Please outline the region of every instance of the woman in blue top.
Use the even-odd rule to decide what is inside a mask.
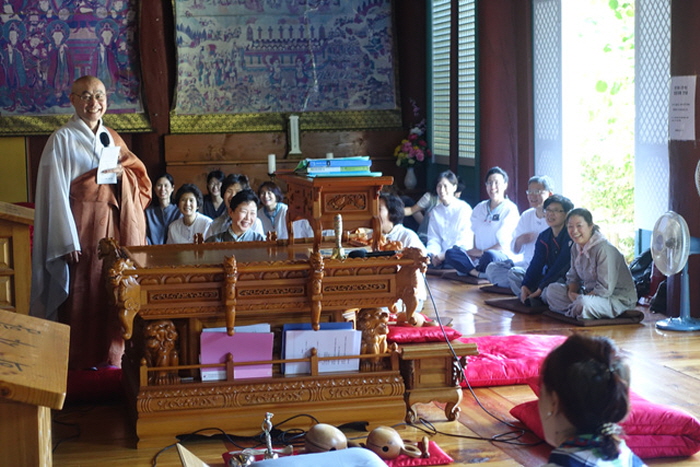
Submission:
[[[229,204],[228,214],[232,221],[230,226],[225,231],[208,237],[205,242],[209,243],[214,242],[235,242],[258,241],[264,241],[265,239],[262,234],[255,232],[252,228],[257,218],[257,214],[259,199],[251,189],[244,189],[232,197]]]
[[[214,170],[209,172],[207,178],[207,188],[208,194],[204,195],[201,213],[213,219],[215,219],[226,212],[226,206],[223,200],[222,193],[222,183],[226,175],[220,170]]]
[[[573,203],[567,198],[557,194],[549,197],[544,203],[545,218],[549,228],[540,233],[535,243],[535,251],[527,270],[515,267],[508,272],[508,279],[511,289],[515,295],[519,296],[522,302],[529,305],[539,305],[540,300],[547,304],[546,291],[549,285],[556,282],[564,283],[566,275],[570,267],[571,252],[570,252],[572,243],[565,225],[567,215],[573,208]]]
[[[148,244],[165,244],[167,240],[168,227],[174,221],[183,216],[174,201],[174,179],[170,174],[165,173],[158,178],[153,186],[153,196],[151,204],[146,208],[145,213],[147,221],[147,238]]]

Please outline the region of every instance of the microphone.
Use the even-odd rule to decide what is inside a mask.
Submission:
[[[360,249],[351,251],[348,255],[348,258],[363,258],[372,257],[393,256],[400,252],[395,250],[379,251],[369,252],[363,249]]]
[[[104,147],[108,147],[110,144],[110,140],[108,134],[105,132],[104,132],[100,134],[100,140],[104,146]]]

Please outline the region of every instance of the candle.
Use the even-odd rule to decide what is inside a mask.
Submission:
[[[326,154],[326,159],[332,159],[334,158],[334,154],[333,152],[329,152],[327,153]]]
[[[301,154],[300,146],[299,125],[299,115],[289,115],[289,154]]]
[[[268,157],[268,174],[274,174],[276,171],[276,155],[274,154],[269,154]]]

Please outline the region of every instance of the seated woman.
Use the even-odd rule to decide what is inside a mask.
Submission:
[[[182,216],[170,224],[168,228],[167,244],[193,243],[197,234],[201,234],[205,239],[208,235],[209,227],[212,222],[212,219],[198,212],[202,204],[202,193],[196,185],[192,184],[183,184],[178,190],[176,194],[176,202]]]
[[[404,218],[404,225],[416,231],[423,244],[427,244],[427,233],[431,211],[439,202],[439,198],[434,190],[425,193],[417,202],[409,206],[404,198],[404,202],[406,205],[404,209],[404,217],[410,216],[411,223],[417,227],[407,226],[407,220]],[[464,188],[464,186],[461,181],[458,181],[457,189],[454,196],[459,199]]]
[[[266,235],[270,232],[277,232],[277,239],[288,239],[287,218],[288,205],[282,202],[283,195],[279,187],[274,182],[268,181],[261,184],[258,190],[258,196],[260,200],[261,206],[258,210],[258,217],[261,221],[264,234]],[[293,222],[292,226],[295,238],[309,238],[313,237],[313,230],[310,224],[307,220],[302,219]]]
[[[622,429],[618,424],[627,416],[630,404],[629,390],[630,382],[630,370],[614,342],[606,337],[575,333],[546,357],[541,370],[540,389],[538,404],[540,418],[547,443],[554,447],[545,467],[564,466],[621,466],[640,467],[646,465],[628,447],[622,437]]]
[[[235,242],[258,241],[264,241],[265,239],[262,234],[255,232],[252,228],[257,218],[258,204],[259,200],[253,191],[249,189],[244,189],[232,197],[229,204],[228,214],[232,222],[226,231],[210,236],[206,240],[207,243],[218,242]]]
[[[547,295],[548,286],[553,283],[564,283],[566,274],[570,267],[572,241],[565,226],[566,216],[573,208],[573,203],[567,198],[556,194],[549,197],[544,203],[544,210],[549,227],[538,236],[532,260],[526,270],[516,267],[509,270],[508,277],[509,285],[514,294],[518,296],[523,303],[530,305],[539,305],[541,300],[544,304],[548,304]]]
[[[458,180],[455,174],[448,170],[440,174],[437,179],[436,190],[440,202],[433,209],[430,214],[431,218],[428,227],[428,234],[427,251],[430,258],[429,268],[439,268],[452,267],[445,265],[446,252],[453,248],[468,250],[473,246],[473,236],[471,232],[471,221],[472,209],[467,203],[454,196],[458,186]]]
[[[222,196],[222,183],[225,177],[224,173],[220,170],[214,170],[209,172],[207,178],[207,188],[208,194],[204,196],[203,200],[202,213],[212,219],[215,219],[226,212],[226,208]]]
[[[181,217],[181,213],[177,205],[174,201],[174,179],[170,174],[166,173],[157,178],[153,188],[153,199],[150,205],[146,208],[145,212],[147,223],[147,238],[148,244],[165,244],[167,240],[168,227],[172,222]]]
[[[446,251],[445,256],[446,266],[456,269],[460,274],[486,278],[485,270],[488,264],[494,261],[501,261],[517,259],[510,249],[514,230],[519,220],[519,212],[517,206],[507,198],[506,193],[508,186],[508,174],[499,167],[493,167],[486,173],[485,182],[489,198],[479,203],[474,209],[471,216],[471,228],[474,234],[474,247],[468,249],[457,246]]]
[[[492,284],[505,288],[509,287],[508,275],[511,268],[517,268],[521,273],[521,279],[533,256],[538,235],[548,227],[544,210],[544,201],[552,195],[552,180],[546,176],[534,176],[529,179],[526,195],[530,208],[522,213],[515,229],[511,245],[511,249],[514,254],[521,256],[521,260],[517,262],[511,260],[491,262],[486,269],[486,277]]]
[[[395,195],[381,192],[379,200],[379,215],[381,230],[387,241],[399,241],[404,248],[412,247],[417,248],[424,254],[426,253],[425,247],[418,236],[416,232],[403,226],[404,210],[405,207],[402,199]]]
[[[404,216],[404,203],[398,196],[386,193],[381,193],[379,200],[379,215],[381,231],[387,241],[401,242],[403,248],[416,248],[426,255],[425,247],[415,231],[407,228],[402,224]],[[418,301],[416,312],[420,312],[427,297],[427,292],[423,279],[418,284],[416,294]]]
[[[623,256],[601,233],[598,226],[593,223],[592,214],[587,209],[577,208],[568,213],[566,223],[569,235],[574,243],[571,249],[571,266],[566,276],[566,284],[558,283],[551,284],[547,292],[547,301],[551,310],[579,319],[606,318],[615,318],[626,310],[634,307],[637,301],[636,288],[629,268]]]
[[[228,206],[234,195],[245,189],[250,189],[250,187],[247,176],[240,174],[230,174],[223,179],[221,189],[224,206]],[[231,224],[231,218],[228,213],[228,208],[219,216],[213,220],[209,230],[209,235],[213,235],[227,231]],[[262,224],[259,218],[256,217],[255,223],[252,230],[264,236]]]

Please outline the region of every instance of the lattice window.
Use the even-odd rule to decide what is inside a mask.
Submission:
[[[560,191],[563,183],[562,162],[562,91],[561,70],[562,66],[561,37],[561,9],[560,0],[533,0],[533,30],[534,136],[536,174],[548,174],[553,180]]]
[[[635,96],[636,106],[635,129],[635,222],[637,227],[651,230],[657,218],[669,208],[669,193],[668,134],[668,110],[669,94],[668,85],[670,78],[671,0],[636,0],[635,33],[636,37],[635,50]]]

